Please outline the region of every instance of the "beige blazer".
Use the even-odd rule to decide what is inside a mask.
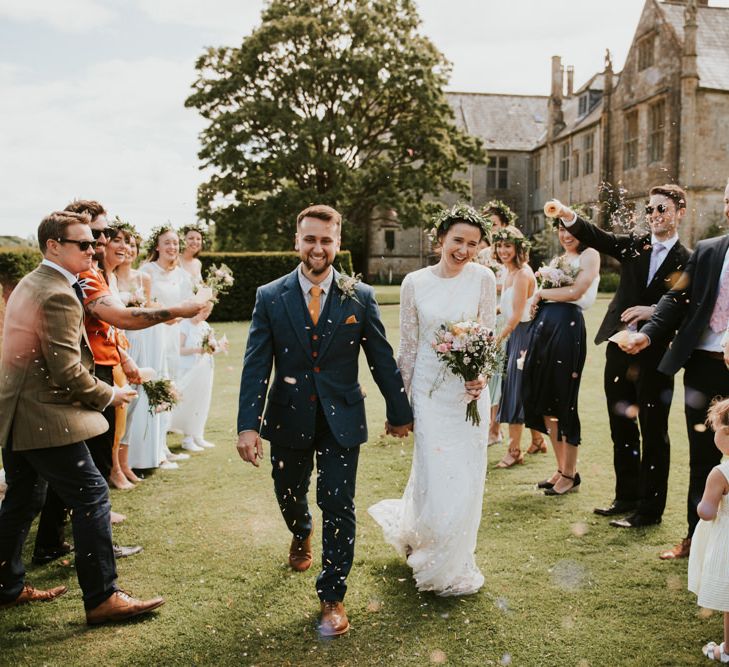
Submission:
[[[51,267],[41,265],[20,281],[8,300],[5,316],[2,356],[0,363],[0,446],[7,447],[9,440],[14,451],[56,447],[79,442],[104,432],[110,427],[101,412],[110,402],[113,392],[111,386],[94,378],[93,356],[84,335],[83,309],[73,289],[63,275]]]

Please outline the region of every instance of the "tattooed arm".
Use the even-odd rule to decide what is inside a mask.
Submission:
[[[177,318],[189,318],[194,316],[207,305],[203,302],[183,301],[179,305],[167,308],[127,308],[115,295],[107,294],[85,304],[85,310],[86,314],[121,329],[130,330],[137,330],[142,329]]]

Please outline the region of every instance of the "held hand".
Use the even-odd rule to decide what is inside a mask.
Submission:
[[[121,365],[128,382],[137,385],[142,384],[143,380],[140,374],[139,368],[131,357],[127,356]]]
[[[394,426],[386,421],[385,424],[385,430],[386,434],[394,436],[399,438],[403,438],[407,437],[408,433],[413,430],[413,422],[404,425],[398,426]]]
[[[208,302],[190,299],[187,299],[180,304],[177,309],[181,318],[192,318],[208,306]]]
[[[621,321],[629,325],[637,325],[638,322],[650,320],[655,311],[655,306],[634,306],[626,309],[621,315]]]
[[[127,385],[123,387],[112,386],[113,394],[111,404],[112,406],[117,407],[128,403],[137,396],[137,392]]]
[[[487,384],[485,376],[480,375],[478,379],[470,381],[465,382],[466,391],[470,400],[478,400],[480,396],[483,389]]]
[[[259,462],[263,457],[263,448],[262,441],[258,433],[254,431],[244,431],[239,434],[238,439],[237,448],[239,455],[243,460],[252,464],[256,467],[259,467]]]
[[[640,333],[632,333],[620,346],[621,350],[632,355],[639,353],[650,345],[650,340],[647,335]]]

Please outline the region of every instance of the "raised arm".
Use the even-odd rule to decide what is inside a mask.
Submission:
[[[154,325],[178,318],[192,318],[205,307],[206,303],[189,300],[168,308],[127,308],[118,297],[112,294],[107,294],[85,304],[85,310],[87,314],[121,329],[136,330],[147,328]]]

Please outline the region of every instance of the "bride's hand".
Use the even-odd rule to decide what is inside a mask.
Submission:
[[[481,374],[478,379],[470,381],[465,382],[465,388],[468,395],[471,400],[478,400],[483,389],[486,386],[487,382],[486,378]]]

